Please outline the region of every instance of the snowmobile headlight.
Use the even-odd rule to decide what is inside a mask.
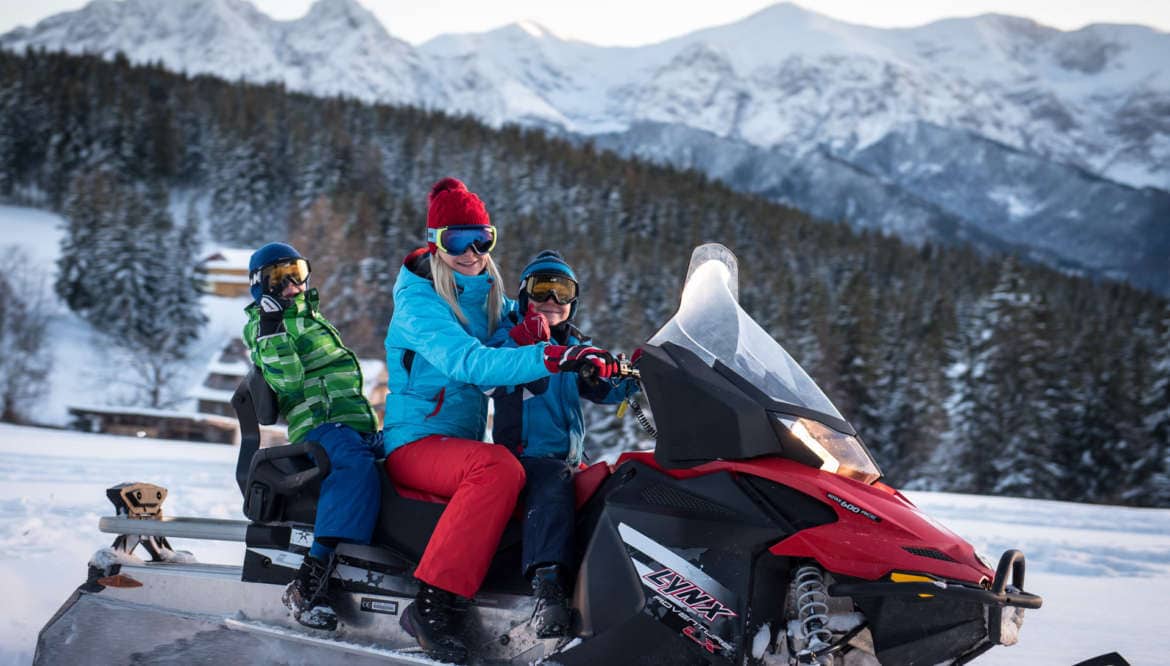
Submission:
[[[866,484],[871,484],[882,476],[880,471],[870,457],[863,444],[855,437],[837,431],[811,419],[801,417],[777,416],[778,420],[817,458],[821,461],[820,469],[851,478]]]

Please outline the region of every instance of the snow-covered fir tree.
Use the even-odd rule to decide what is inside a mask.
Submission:
[[[959,390],[970,405],[960,408],[969,422],[952,425],[967,436],[961,443],[960,459],[965,473],[970,475],[971,490],[1034,497],[1050,497],[1059,487],[1061,471],[1053,460],[1056,407],[1051,387],[1057,374],[1049,346],[1048,311],[1043,299],[1027,287],[1016,260],[1010,258],[1003,263],[998,284],[976,307],[969,369],[960,375],[963,385]]]
[[[1145,416],[1144,423],[1150,444],[1151,454],[1158,466],[1143,487],[1143,497],[1153,504],[1165,506],[1170,504],[1170,303],[1163,308],[1161,319],[1152,338],[1158,342],[1153,347],[1150,359],[1148,388],[1142,399],[1142,405]]]

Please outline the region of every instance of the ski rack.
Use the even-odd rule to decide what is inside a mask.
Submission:
[[[106,495],[114,506],[117,516],[115,520],[122,522],[127,529],[117,530],[118,536],[110,547],[115,550],[130,554],[140,545],[146,549],[153,561],[164,561],[163,553],[173,550],[163,534],[147,534],[143,527],[163,520],[162,505],[167,496],[166,488],[152,484],[140,482],[121,483],[106,490]]]

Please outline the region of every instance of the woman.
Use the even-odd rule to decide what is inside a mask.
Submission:
[[[504,297],[502,280],[490,254],[496,242],[496,230],[482,201],[455,178],[446,178],[433,185],[428,201],[427,246],[408,254],[394,288],[394,312],[386,338],[388,378],[384,435],[387,473],[395,484],[451,498],[414,573],[420,584],[416,601],[403,612],[400,622],[430,656],[447,661],[463,662],[468,654],[461,638],[462,607],[479,589],[524,481],[523,468],[505,448],[483,443],[487,398],[480,387],[523,384],[556,373],[593,366],[601,377],[609,377],[617,364],[606,351],[592,347],[541,344],[500,350],[484,345],[515,303]]]
[[[317,289],[306,290],[310,271],[309,263],[293,246],[283,243],[268,243],[252,253],[249,269],[253,302],[245,308],[248,318],[243,335],[253,361],[277,396],[279,410],[288,422],[289,442],[313,441],[321,444],[328,456],[333,470],[321,483],[314,528],[314,539],[296,578],[286,587],[282,600],[297,622],[314,629],[335,630],[338,617],[330,599],[330,575],[335,565],[334,550],[340,542],[369,543],[378,512],[379,481],[373,463],[381,440],[376,415],[364,395],[361,371],[356,355],[343,345],[338,330],[320,313]]]
[[[566,597],[574,547],[575,497],[572,474],[581,461],[585,434],[585,423],[580,403],[582,398],[601,404],[618,404],[640,390],[635,379],[587,380],[575,375],[544,378],[519,386],[494,390],[495,410],[493,441],[514,451],[525,471],[522,572],[531,583],[536,602],[532,623],[539,638],[563,637],[569,630],[571,617]],[[523,269],[518,296],[519,310],[529,313],[509,331],[507,346],[523,346],[548,341],[567,346],[590,342],[572,323],[580,300],[576,273],[557,251],[544,250]]]

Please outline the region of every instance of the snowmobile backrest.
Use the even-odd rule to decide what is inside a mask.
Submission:
[[[236,471],[237,482],[242,492],[244,491],[254,455],[259,450],[260,440],[259,424],[270,425],[275,423],[279,414],[275,394],[264,379],[259,367],[253,366],[246,377],[242,380],[232,397],[231,404],[236,413],[241,433],[240,449]]]
[[[279,415],[278,403],[274,392],[265,380],[259,367],[254,365],[233,394],[232,403],[240,425],[241,441],[236,470],[236,478],[244,499],[244,514],[252,520],[266,522],[286,519],[289,509],[305,504],[313,508],[316,501],[298,502],[299,495],[314,496],[319,482],[331,472],[330,460],[324,450],[316,441],[260,449],[260,425],[270,425],[275,423]],[[298,509],[295,513],[304,513]]]

